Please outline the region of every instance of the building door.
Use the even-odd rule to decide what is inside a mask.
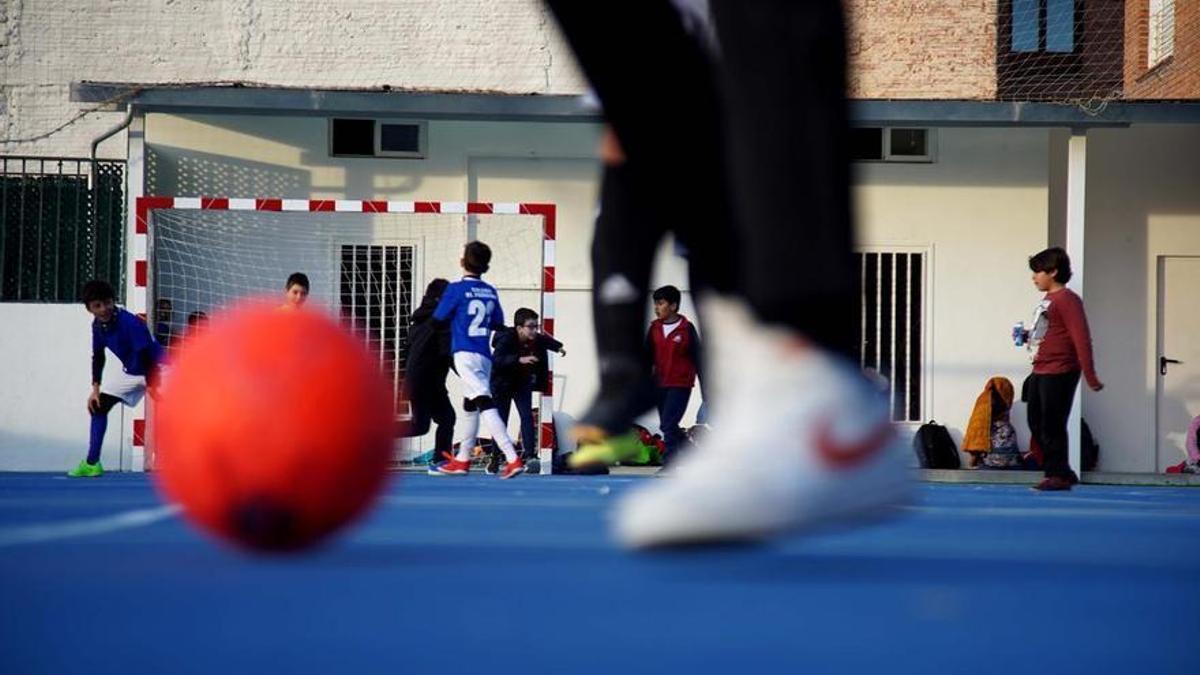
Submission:
[[[1184,439],[1189,422],[1200,413],[1200,257],[1165,256],[1159,259],[1158,348],[1155,366],[1157,374],[1157,467],[1160,471],[1185,459]]]

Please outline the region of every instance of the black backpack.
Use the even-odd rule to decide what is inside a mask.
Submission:
[[[957,447],[946,428],[932,420],[918,428],[913,440],[913,449],[919,461],[921,468],[938,469],[960,469],[961,465]]]

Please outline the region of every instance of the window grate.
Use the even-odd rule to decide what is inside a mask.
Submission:
[[[925,254],[916,252],[861,252],[855,254],[858,271],[860,306],[857,318],[856,331],[860,338],[860,367],[878,375],[882,386],[885,381],[890,398],[893,421],[918,422],[923,418],[923,327]]]
[[[413,271],[414,247],[402,245],[373,245],[351,244],[341,246],[339,291],[340,311],[344,321],[364,340],[371,354],[377,357],[382,370],[392,383],[397,416],[406,414],[406,407],[402,402],[401,386],[407,366],[408,331],[413,309]]]

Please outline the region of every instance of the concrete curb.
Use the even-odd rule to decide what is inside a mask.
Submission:
[[[920,480],[931,483],[1033,485],[1042,479],[1042,473],[1034,471],[971,469],[950,470],[942,469],[920,469]],[[1080,481],[1084,484],[1107,485],[1200,487],[1200,475],[1190,474],[1157,474],[1102,472],[1084,472]],[[661,467],[629,467],[619,466],[610,468],[610,476],[653,476]],[[395,467],[398,472],[425,472],[425,466],[408,466]]]

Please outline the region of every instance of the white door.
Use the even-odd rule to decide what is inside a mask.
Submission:
[[[1157,398],[1157,466],[1160,471],[1185,459],[1184,438],[1191,419],[1200,413],[1200,257],[1161,257],[1159,271],[1158,352],[1155,365],[1158,375]]]

